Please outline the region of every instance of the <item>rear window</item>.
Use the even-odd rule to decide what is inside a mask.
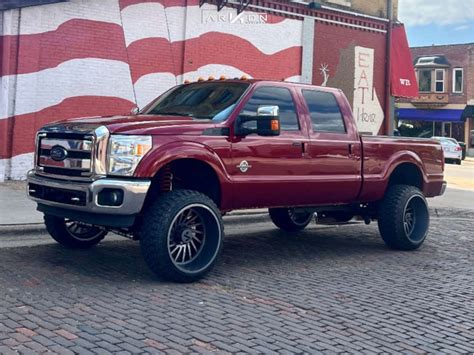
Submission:
[[[312,122],[313,131],[318,132],[346,133],[346,130],[342,114],[341,114],[339,106],[334,95],[331,93],[313,90],[302,90],[303,96],[307,104],[310,114]]]

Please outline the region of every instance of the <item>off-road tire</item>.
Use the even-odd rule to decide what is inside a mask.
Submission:
[[[277,227],[285,231],[291,232],[303,230],[310,223],[314,216],[314,213],[309,212],[305,213],[299,213],[300,217],[296,218],[292,215],[292,208],[269,208],[269,214],[272,221]]]
[[[45,214],[44,217],[44,221],[48,232],[53,239],[60,244],[68,248],[75,249],[85,249],[93,247],[103,240],[107,233],[107,231],[100,228],[100,227],[77,224],[77,222],[67,220],[63,218]],[[82,233],[74,232],[72,225],[76,225],[84,232]]]
[[[387,246],[394,249],[403,250],[413,250],[419,248],[423,243],[428,233],[429,225],[429,212],[427,203],[423,194],[418,188],[408,185],[394,185],[389,187],[379,207],[378,220],[378,225],[381,236]],[[413,217],[407,218],[409,216]]]
[[[224,233],[224,229],[221,214],[215,203],[207,196],[196,191],[184,190],[174,190],[160,196],[155,202],[151,204],[145,212],[140,232],[140,243],[143,256],[148,267],[159,277],[170,281],[185,283],[197,281],[206,275],[215,265],[222,248]],[[196,251],[195,259],[191,259],[187,264],[180,264],[172,250],[170,244],[175,242],[175,238],[190,232],[186,227],[182,227],[179,223],[180,214],[184,214],[188,210],[192,210],[200,219],[204,237],[200,249]],[[176,232],[175,228],[184,228],[181,233]],[[188,251],[191,257],[191,245]],[[196,231],[193,236],[198,236]],[[182,241],[176,243],[186,243]],[[182,223],[186,223],[186,219]]]

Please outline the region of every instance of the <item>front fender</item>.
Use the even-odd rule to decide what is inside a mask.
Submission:
[[[164,144],[151,151],[142,159],[135,172],[135,177],[142,178],[149,178],[154,177],[161,168],[170,162],[181,159],[194,159],[202,161],[208,164],[213,168],[221,183],[230,182],[230,178],[226,171],[224,164],[217,153],[204,144],[193,142],[184,142],[181,141]]]

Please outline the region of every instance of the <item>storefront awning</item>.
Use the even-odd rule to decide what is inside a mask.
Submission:
[[[392,34],[391,57],[391,95],[397,97],[415,98],[419,95],[417,82],[412,60],[411,53],[408,44],[405,29],[403,25],[394,25]]]
[[[462,116],[464,110],[448,109],[428,110],[407,108],[407,109],[401,108],[403,109],[397,109],[396,113],[399,120],[424,121],[450,122],[460,122],[464,121]]]

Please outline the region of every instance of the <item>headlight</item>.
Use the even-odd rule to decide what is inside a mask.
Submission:
[[[114,135],[111,135],[109,142],[108,155],[108,174],[117,175],[132,176],[138,164],[143,157],[152,147],[152,140],[151,136]]]

